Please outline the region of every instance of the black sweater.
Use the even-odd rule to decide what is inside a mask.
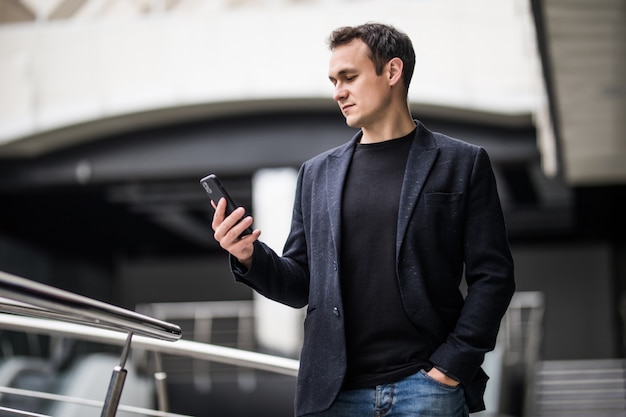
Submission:
[[[396,270],[396,250],[395,246],[400,195],[407,157],[415,131],[405,137],[374,144],[358,144],[350,166],[343,194],[341,266],[342,292],[346,325],[347,355],[347,371],[343,389],[364,388],[394,382],[424,367],[428,353],[424,341],[405,313],[399,291]]]

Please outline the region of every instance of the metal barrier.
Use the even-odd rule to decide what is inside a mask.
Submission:
[[[117,412],[127,373],[125,366],[130,350],[132,339],[135,334],[170,342],[176,341],[181,338],[182,332],[179,326],[86,297],[6,273],[0,271],[0,310],[14,315],[2,315],[14,322],[18,315],[53,319],[59,321],[88,324],[92,328],[112,330],[125,333],[122,352],[119,365],[114,367],[101,413],[101,417],[114,417]],[[8,410],[5,407],[4,412],[10,412],[16,415],[29,415],[16,410]],[[41,323],[40,327],[52,325],[49,323]]]
[[[51,318],[64,321],[87,324],[94,327],[112,329],[132,334],[142,335],[168,341],[175,341],[181,338],[182,332],[179,326],[137,313],[129,310],[26,279],[0,271],[0,307],[2,311],[37,317]]]
[[[154,352],[159,360],[159,354],[169,354],[233,365],[296,377],[300,361],[270,355],[181,339],[182,332],[179,326],[138,313],[9,274],[0,271],[0,328],[22,332],[64,337],[113,345],[123,346],[120,364],[114,368],[105,401],[101,402],[46,393],[4,387],[0,387],[0,393],[37,397],[55,401],[61,401],[103,408],[101,417],[114,417],[118,409],[142,415],[176,417],[183,415],[168,412],[165,391],[165,375],[161,372],[155,373],[159,411],[119,404],[126,372],[124,368],[132,342],[133,348]],[[40,415],[18,410],[9,410],[0,406],[0,411],[18,416]]]

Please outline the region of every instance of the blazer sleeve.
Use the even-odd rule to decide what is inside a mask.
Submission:
[[[463,245],[465,268],[465,278],[469,288],[459,317],[453,330],[442,345],[437,348],[429,360],[445,370],[468,386],[477,374],[487,352],[494,349],[501,320],[507,309],[515,289],[513,260],[510,252],[504,219],[496,185],[495,177],[487,153],[480,147],[474,161],[465,204],[465,220]]]
[[[248,270],[243,269],[231,254],[230,258],[230,264],[234,279],[247,285],[265,297],[295,308],[300,308],[308,304],[309,284],[309,273],[307,249],[303,221],[301,201],[303,176],[301,170],[298,179],[290,232],[283,251],[283,257],[279,255],[263,242],[257,240],[254,244],[252,267]]]

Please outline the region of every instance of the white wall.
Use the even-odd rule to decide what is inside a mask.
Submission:
[[[213,103],[288,98],[331,98],[332,90],[327,78],[328,49],[325,41],[331,30],[339,26],[375,20],[392,24],[407,32],[413,39],[418,61],[410,97],[413,103],[477,110],[499,114],[532,114],[542,109],[544,97],[528,0],[463,0],[411,1],[405,0],[363,1],[323,1],[230,8],[200,7],[177,10],[171,13],[99,18],[97,14],[80,18],[0,26],[0,153],[4,145],[61,127],[150,110]]]

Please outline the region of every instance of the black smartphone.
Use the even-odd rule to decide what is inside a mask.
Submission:
[[[220,199],[224,197],[227,203],[226,212],[226,217],[230,214],[238,207],[228,193],[218,178],[215,174],[211,174],[199,180],[200,182],[214,204],[217,205]],[[253,230],[249,227],[241,234],[244,235],[251,234]]]

